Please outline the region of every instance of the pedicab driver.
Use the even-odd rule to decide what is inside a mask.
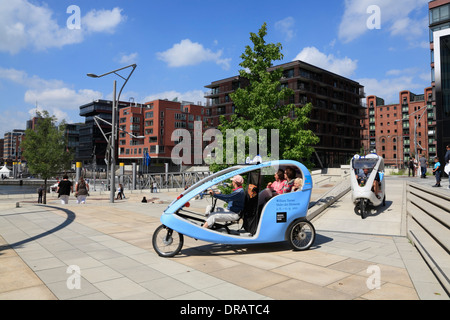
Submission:
[[[227,202],[228,204],[227,208],[216,208],[212,213],[211,211],[212,207],[209,205],[206,209],[206,213],[207,219],[203,226],[203,227],[207,228],[211,228],[216,222],[222,222],[235,221],[239,219],[239,214],[244,208],[245,195],[244,191],[242,187],[244,180],[242,176],[238,175],[232,178],[233,192],[227,195],[217,194],[212,191],[209,192],[212,196],[220,200]]]
[[[363,166],[363,171],[359,173],[358,174],[356,177],[360,186],[363,187],[364,187],[368,180],[370,176],[369,169],[367,166]],[[379,172],[377,172],[373,185],[372,190],[379,199],[379,194],[378,196],[379,190],[380,177],[378,173]]]

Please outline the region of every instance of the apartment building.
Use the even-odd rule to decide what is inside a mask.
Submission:
[[[180,137],[184,131],[185,133],[189,132],[191,151],[189,155],[190,160],[184,164],[202,164],[202,155],[194,153],[193,140],[196,134],[201,136],[203,131],[201,126],[195,130],[195,122],[202,124],[204,120],[205,107],[188,102],[183,102],[163,100],[155,100],[144,104],[138,107],[133,106],[122,108],[119,112],[119,136],[118,140],[119,160],[125,164],[133,162],[144,162],[147,154],[151,157],[151,164],[154,166],[161,166],[165,163],[173,164],[173,148],[183,140],[177,138],[175,142],[171,140],[174,133]],[[175,153],[175,158],[184,156],[182,152]],[[175,132],[178,130],[183,132]]]
[[[357,82],[301,61],[295,61],[275,66],[268,71],[283,68],[283,76],[280,80],[282,86],[288,87],[294,91],[294,95],[284,103],[291,103],[300,108],[310,102],[314,107],[310,116],[309,128],[320,138],[319,144],[315,146],[316,153],[312,160],[317,167],[338,167],[343,164],[348,164],[352,156],[359,152],[362,144],[361,127],[362,120],[365,116],[365,109],[360,100],[365,98],[364,87]],[[207,103],[205,122],[206,127],[218,127],[220,116],[230,117],[234,112],[234,106],[230,94],[239,88],[248,87],[248,80],[237,76],[215,81],[205,87],[211,90],[206,93]]]
[[[424,93],[418,95],[408,91],[403,91],[399,93],[399,103],[386,105],[383,99],[372,95],[367,97],[367,117],[364,121],[363,142],[364,152],[367,153],[375,152],[383,157],[386,165],[398,168],[402,167],[412,157],[416,157],[422,155],[430,159],[437,155],[436,140],[436,124],[433,103],[432,87],[424,89]]]

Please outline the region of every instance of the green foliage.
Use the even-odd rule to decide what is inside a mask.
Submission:
[[[231,116],[231,120],[221,117],[219,129],[223,133],[224,143],[224,151],[226,144],[226,129],[241,129],[245,131],[253,129],[258,133],[260,129],[266,129],[268,133],[267,149],[268,153],[272,150],[270,133],[271,129],[279,129],[279,156],[283,159],[300,160],[308,166],[312,166],[309,160],[314,150],[312,146],[318,143],[319,139],[309,130],[304,129],[308,123],[312,105],[308,104],[302,107],[297,107],[293,104],[284,104],[286,100],[294,94],[293,90],[281,86],[280,81],[284,71],[280,68],[269,71],[274,61],[283,60],[282,48],[281,44],[266,43],[264,38],[267,34],[267,27],[265,22],[257,34],[251,32],[250,37],[253,47],[247,45],[242,57],[240,76],[249,80],[249,86],[238,89],[230,95],[235,107],[235,113]],[[227,166],[214,164],[209,167],[214,173]],[[257,143],[252,141],[248,143]]]
[[[50,116],[46,110],[41,113],[36,113],[39,118],[36,130],[27,129],[25,133],[25,138],[21,146],[23,151],[23,155],[26,161],[30,172],[36,175],[40,175],[42,179],[46,181],[61,172],[70,169],[71,162],[73,159],[73,155],[67,151],[65,136],[65,121],[58,126],[56,124],[56,120],[54,116]]]

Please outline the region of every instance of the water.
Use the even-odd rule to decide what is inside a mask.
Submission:
[[[21,186],[17,185],[0,185],[0,195],[24,194],[34,194],[34,192],[37,196],[37,192],[38,186],[31,186],[25,185]]]

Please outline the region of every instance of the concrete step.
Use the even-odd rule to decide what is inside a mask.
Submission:
[[[448,227],[446,227],[429,215],[429,211],[425,211],[420,208],[413,203],[408,204],[407,212],[423,229],[433,236],[440,245],[448,252],[450,252],[450,243],[449,232]]]
[[[450,292],[450,257],[447,251],[437,243],[435,239],[428,234],[412,217],[408,217],[408,236],[420,253],[430,268],[447,292]]]

